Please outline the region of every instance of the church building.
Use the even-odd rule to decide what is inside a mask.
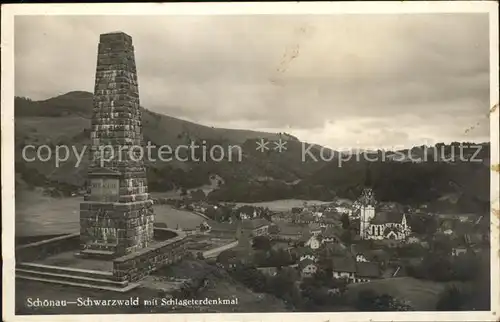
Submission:
[[[404,240],[411,234],[411,227],[408,225],[406,216],[403,212],[395,211],[381,211],[377,208],[377,204],[374,193],[372,188],[370,171],[368,167],[365,181],[365,187],[361,195],[356,204],[358,206],[360,219],[360,239],[382,240],[386,239],[399,240]]]

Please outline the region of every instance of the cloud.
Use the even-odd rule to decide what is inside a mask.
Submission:
[[[305,140],[331,146],[355,144],[374,145],[419,144],[423,139],[431,137],[437,140],[484,140],[488,138],[488,120],[482,121],[489,108],[489,49],[488,16],[481,14],[415,14],[411,15],[370,15],[294,16],[263,15],[243,16],[115,16],[28,16],[15,18],[15,35],[16,95],[43,99],[74,90],[93,91],[98,34],[119,30],[129,33],[133,37],[142,105],[152,110],[203,124],[230,128],[250,126],[257,130],[287,131]],[[466,132],[474,124],[474,130]]]

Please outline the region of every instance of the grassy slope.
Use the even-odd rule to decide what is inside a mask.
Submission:
[[[150,111],[143,109],[143,127],[145,142],[150,141],[156,145],[168,144],[172,147],[182,144],[188,144],[193,140],[205,140],[210,143],[224,145],[238,145],[243,147],[243,162],[207,162],[203,164],[199,164],[176,162],[157,162],[149,165],[155,168],[169,166],[186,170],[196,168],[197,176],[205,176],[209,173],[220,173],[222,177],[231,177],[248,178],[254,176],[277,176],[291,181],[297,179],[297,172],[303,171],[300,159],[300,144],[297,140],[289,153],[282,156],[255,154],[255,139],[262,138],[275,141],[280,138],[295,141],[293,137],[274,133],[216,128],[205,126]],[[89,134],[92,105],[92,94],[85,92],[71,92],[48,100],[35,102],[24,99],[16,98],[15,105],[16,160],[21,161],[21,149],[28,144],[38,145],[49,144],[53,147],[57,145],[64,145],[75,146],[78,152],[83,150],[84,146],[89,144]],[[71,152],[71,157],[58,168],[55,167],[55,161],[23,163],[23,165],[34,169],[44,176],[52,180],[79,186],[83,183],[88,162],[86,154],[79,167],[75,167],[77,158]],[[313,165],[310,172],[320,167]],[[29,154],[30,159],[35,155]]]
[[[419,311],[435,310],[436,304],[441,291],[445,289],[446,283],[442,283],[415,279],[410,277],[398,277],[400,278],[395,278],[376,280],[368,283],[352,284],[348,287],[347,296],[354,300],[359,292],[366,289],[370,289],[380,293],[385,293],[399,299],[406,300],[410,302],[413,308]]]
[[[43,101],[28,101],[16,98],[15,107],[15,114],[20,126],[36,126],[45,137],[53,138],[66,136],[71,137],[77,134],[84,128],[89,128],[92,108],[92,94],[87,92],[72,92]],[[260,137],[274,140],[280,138],[277,133],[260,132],[256,131],[216,128],[202,125],[153,112],[144,109],[143,118],[145,136],[157,139],[169,144],[182,143],[184,139],[178,138],[178,134],[189,134],[192,138],[221,139],[240,145],[248,139]]]

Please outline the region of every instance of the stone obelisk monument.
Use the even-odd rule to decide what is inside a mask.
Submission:
[[[145,167],[140,150],[143,146],[142,124],[134,50],[131,36],[121,32],[101,34],[98,49],[97,69],[96,73],[91,134],[91,147],[89,151],[89,161],[87,193],[80,207],[81,254],[89,255],[117,257],[133,252],[147,246],[152,242],[154,215],[151,200],[148,193]]]

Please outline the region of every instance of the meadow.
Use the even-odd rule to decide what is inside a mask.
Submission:
[[[277,200],[264,202],[250,203],[235,203],[239,206],[245,205],[249,205],[257,207],[266,207],[273,211],[289,211],[293,208],[298,207],[303,207],[305,202],[309,205],[318,205],[330,203],[329,202],[314,200],[290,199],[286,199],[282,200]]]
[[[425,311],[434,310],[440,294],[445,288],[448,283],[421,280],[410,277],[398,277],[396,278],[392,278],[376,280],[366,283],[352,284],[348,286],[347,295],[352,301],[356,298],[360,291],[365,290],[375,290],[381,294],[387,294],[399,299],[409,301],[411,306],[418,311]]]

